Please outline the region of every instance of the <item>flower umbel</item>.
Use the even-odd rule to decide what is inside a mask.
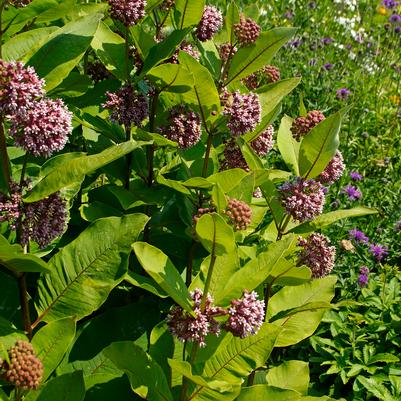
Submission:
[[[265,306],[264,301],[260,301],[256,292],[249,292],[245,290],[241,299],[236,299],[231,301],[231,305],[228,311],[229,317],[224,327],[225,330],[231,332],[234,336],[242,338],[256,334],[262,325],[264,320]]]
[[[309,111],[305,117],[299,117],[295,119],[291,127],[291,131],[295,139],[298,141],[304,136],[310,132],[315,126],[325,119],[325,117],[323,113],[317,110]]]
[[[204,10],[203,15],[199,24],[196,31],[197,38],[201,41],[205,41],[209,40],[221,29],[223,22],[223,18],[221,13],[216,7],[212,6],[206,6]]]
[[[245,46],[254,43],[258,39],[261,30],[259,25],[255,21],[250,18],[246,18],[241,14],[240,22],[234,25],[234,31],[238,41],[241,46]]]
[[[126,26],[132,26],[136,24],[139,20],[145,16],[145,7],[147,3],[146,0],[108,0],[110,7],[110,12],[112,17],[122,22]]]
[[[335,263],[336,248],[334,246],[330,246],[330,240],[322,234],[318,233],[313,233],[306,239],[300,237],[299,240],[298,245],[303,248],[299,256],[299,263],[300,265],[304,264],[311,269],[313,278],[320,278],[329,274],[334,267]]]
[[[324,171],[318,176],[317,180],[323,184],[331,185],[335,182],[340,179],[344,172],[345,168],[344,160],[341,152],[338,150],[333,158],[326,167]]]
[[[224,212],[225,215],[229,217],[231,223],[233,224],[235,231],[242,230],[246,230],[248,226],[251,222],[252,215],[252,211],[250,207],[246,203],[236,199],[229,199],[226,209]]]

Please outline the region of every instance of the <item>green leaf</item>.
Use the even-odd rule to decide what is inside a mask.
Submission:
[[[140,142],[129,141],[124,143],[112,146],[98,154],[87,156],[87,155],[67,160],[63,163],[58,164],[55,168],[48,172],[46,176],[34,186],[31,192],[23,200],[28,203],[38,201],[66,187],[83,180],[86,175],[118,159],[131,152],[135,149],[140,146]]]
[[[20,306],[19,293],[18,285],[16,279],[10,275],[0,270],[0,295],[1,293],[0,302],[0,321],[2,317],[6,319],[12,320],[15,315],[20,313],[18,310]],[[1,329],[0,331],[0,337],[1,335]]]
[[[301,78],[289,78],[274,83],[268,84],[260,88],[255,91],[258,95],[262,110],[262,121],[253,132],[248,133],[243,136],[246,141],[249,142],[257,138],[277,116],[281,109],[280,105],[285,96],[287,96],[294,88],[298,86],[301,81]]]
[[[184,99],[198,105],[200,110],[202,119],[204,122],[208,120],[214,121],[220,113],[221,108],[221,104],[218,91],[215,84],[212,76],[208,70],[192,57],[188,54],[184,52],[180,52],[179,59],[179,63],[187,69],[189,73],[193,74],[194,83],[193,90],[195,97],[190,99]]]
[[[182,29],[193,26],[198,24],[203,14],[204,9],[205,5],[205,0],[199,0],[195,1],[191,0],[175,0],[174,18],[176,25],[179,29]]]
[[[141,397],[150,401],[174,401],[168,385],[166,377],[161,368],[151,357],[138,346],[131,342],[117,342],[112,344],[104,350],[104,354],[120,369],[124,371],[127,375],[133,391]]]
[[[104,22],[100,22],[92,41],[91,45],[97,56],[109,71],[120,80],[125,81],[128,75],[125,58],[125,41],[122,37],[110,30],[110,29]]]
[[[56,400],[71,401],[83,401],[85,397],[85,388],[82,371],[77,371],[77,372],[62,375],[55,378],[46,383],[41,392],[36,400],[39,401],[52,401]]]
[[[123,372],[114,365],[114,364],[102,351],[92,359],[83,361],[75,361],[61,367],[57,372],[58,375],[68,373],[72,373],[76,371],[82,371],[84,378],[86,391],[87,390],[98,384],[101,384],[122,376]]]
[[[400,360],[398,357],[389,353],[379,353],[374,355],[368,360],[367,365],[371,365],[376,363],[379,362],[392,363],[399,362]]]
[[[163,64],[158,66],[151,69],[146,75],[150,82],[152,82],[158,91],[160,92],[164,91],[176,93],[182,93],[187,92],[193,88],[194,80],[192,74],[180,65],[176,64]]]
[[[163,290],[179,305],[185,310],[193,314],[193,309],[188,290],[182,278],[170,260],[162,251],[155,247],[144,242],[135,242],[132,246],[141,265],[144,269]]]
[[[229,334],[229,341],[223,341],[212,356],[206,362],[203,369],[202,376],[215,380],[223,380],[234,384],[242,382],[244,377],[248,376],[251,372],[264,365],[268,359],[273,348],[280,329],[265,322],[257,334],[242,339]],[[195,400],[200,400],[213,399],[214,392],[203,386],[198,386],[194,391],[191,397]]]
[[[219,213],[223,212],[226,208],[228,203],[224,192],[219,184],[218,183],[213,186],[212,192],[211,194],[213,203],[216,207],[218,213]]]
[[[80,61],[84,55],[90,44],[98,26],[99,22],[103,14],[92,14],[70,22],[49,36],[48,41],[29,59],[28,64],[34,67],[39,76],[45,78],[46,82],[46,90],[50,90],[58,86],[69,74]]]
[[[293,287],[285,287],[272,296],[268,302],[267,317],[269,321],[280,312],[294,308],[301,307],[312,302],[330,302],[334,296],[334,285],[336,281],[336,276],[328,276],[321,279],[313,280],[312,282]],[[325,311],[324,309],[310,311],[303,311],[274,321],[274,324],[282,328],[276,343],[277,348],[295,344],[311,335],[315,331],[321,320]]]
[[[11,39],[4,43],[2,50],[3,59],[7,61],[15,61],[13,60],[27,61],[26,57],[33,53],[37,49],[47,40],[49,36],[60,28],[53,26],[49,26],[51,27],[47,27],[30,30],[26,32],[21,33],[11,38]]]
[[[258,39],[254,44],[242,48],[234,55],[228,74],[228,78],[224,85],[227,85],[234,81],[236,81],[248,76],[253,73],[262,68],[269,63],[279,49],[293,36],[296,31],[296,28],[276,28],[261,34]]]
[[[196,225],[196,233],[200,241],[207,251],[214,255],[220,256],[224,254],[232,252],[236,247],[233,229],[229,226],[221,216],[215,213],[209,213],[200,217]]]
[[[267,400],[276,401],[298,401],[302,399],[300,394],[296,391],[283,389],[263,384],[255,385],[249,387],[243,387],[239,396],[235,401],[263,401]]]
[[[276,367],[271,368],[268,372],[266,378],[269,384],[272,386],[295,391],[299,392],[300,394],[307,395],[308,391],[309,383],[309,364],[306,362],[295,360],[288,360],[290,361],[285,361],[280,365]]]
[[[149,54],[145,61],[141,71],[141,78],[145,76],[151,69],[163,61],[171,57],[174,53],[179,45],[185,37],[189,31],[188,29],[174,30],[166,39],[154,46],[150,49]]]
[[[378,214],[378,210],[370,208],[362,207],[355,207],[357,208],[339,210],[326,213],[319,216],[315,220],[301,224],[289,230],[291,232],[299,234],[302,234],[316,231],[320,229],[328,226],[339,220],[352,217],[356,217],[374,214]]]
[[[168,363],[171,368],[190,380],[197,385],[221,392],[229,392],[233,390],[232,384],[223,381],[215,380],[208,380],[208,379],[198,375],[194,375],[192,372],[192,368],[191,364],[185,361],[180,361],[172,359],[168,359]]]
[[[277,138],[277,142],[280,153],[289,169],[297,176],[301,175],[300,174],[299,169],[299,155],[300,145],[294,138],[291,132],[291,128],[293,120],[288,115],[282,118]]]
[[[228,41],[231,45],[235,43],[235,35],[233,26],[239,22],[240,20],[240,14],[239,9],[235,1],[231,1],[226,14],[225,22],[226,32],[227,30]]]
[[[316,126],[302,139],[299,152],[299,170],[302,177],[306,178],[313,178],[319,175],[333,158],[339,146],[339,133],[343,117],[349,109],[345,108],[325,119]]]
[[[250,291],[254,289],[264,282],[269,277],[276,277],[285,272],[292,264],[285,259],[294,249],[297,241],[295,236],[286,236],[285,238],[269,245],[266,251],[261,253],[255,258],[246,263],[243,267],[232,273],[230,277],[226,278],[224,284],[222,293],[218,294],[213,294],[216,304],[227,305],[232,299],[239,298],[242,294],[244,289]]]
[[[68,317],[66,318],[54,321],[41,328],[34,336],[32,340],[32,344],[38,357],[42,362],[44,366],[43,383],[59,365],[73,340],[75,335],[75,319]]]
[[[388,389],[382,384],[376,380],[372,378],[366,378],[360,375],[359,375],[357,379],[368,391],[380,400],[387,401],[396,401],[397,399],[398,398],[392,396]]]
[[[13,272],[23,273],[24,272],[30,272],[49,273],[50,269],[47,264],[43,260],[32,254],[25,254],[23,248],[19,244],[11,245],[4,237],[0,235],[0,265],[2,265]]]
[[[9,401],[9,399],[5,392],[0,388],[0,401]]]
[[[67,316],[75,316],[78,320],[90,314],[101,306],[112,289],[123,280],[127,272],[128,258],[130,251],[130,246],[142,231],[149,218],[142,214],[132,214],[121,217],[111,217],[98,220],[81,233],[78,238],[70,243],[49,260],[49,266],[52,270],[51,274],[40,278],[38,288],[38,295],[35,303],[39,316],[38,320],[49,322]]]
[[[154,294],[159,297],[163,298],[167,298],[169,295],[159,286],[151,279],[135,273],[131,271],[130,270],[125,278],[125,281],[137,287],[141,288]]]
[[[213,183],[219,184],[224,193],[228,193],[232,191],[238,184],[241,181],[249,174],[242,169],[237,168],[223,171],[212,175],[207,178],[207,180]]]
[[[88,91],[90,86],[92,86],[92,81],[90,77],[86,75],[82,75],[79,73],[73,71],[57,87],[50,92],[52,96],[57,97],[55,96],[66,97],[78,97],[84,95]]]

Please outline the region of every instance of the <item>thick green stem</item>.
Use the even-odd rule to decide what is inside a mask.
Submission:
[[[32,328],[30,315],[28,299],[28,295],[26,283],[26,273],[22,273],[18,278],[19,291],[22,314],[23,319],[24,329],[30,341],[32,338]]]
[[[208,136],[206,152],[205,153],[205,157],[202,172],[202,177],[206,177],[208,169],[208,164],[209,162],[211,149],[213,137],[210,133]]]
[[[132,157],[132,153],[128,153],[126,157],[126,165],[125,184],[125,189],[129,190],[130,186],[131,171]],[[126,127],[126,141],[130,141],[131,139],[131,127],[130,125]]]

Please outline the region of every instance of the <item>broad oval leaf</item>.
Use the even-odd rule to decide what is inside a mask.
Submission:
[[[349,109],[345,108],[325,119],[316,126],[302,139],[299,151],[299,169],[300,175],[306,179],[318,176],[325,168],[335,155],[339,145],[339,133],[343,117]]]
[[[233,229],[229,226],[221,216],[215,213],[210,213],[202,216],[196,223],[196,233],[201,243],[211,254],[220,256],[233,251],[236,247]]]
[[[289,169],[297,176],[300,176],[299,169],[299,153],[300,145],[294,138],[291,132],[291,128],[293,120],[288,115],[282,118],[277,137],[277,142],[280,153]]]
[[[98,154],[88,156],[86,155],[70,159],[66,159],[63,163],[58,163],[53,169],[49,169],[46,176],[34,186],[32,190],[23,200],[28,203],[39,201],[63,188],[82,181],[85,175],[98,169],[120,158],[136,149],[141,143],[130,140],[125,143],[114,145]]]
[[[193,307],[190,301],[190,295],[186,286],[178,271],[176,269],[168,257],[159,249],[145,242],[135,242],[132,246],[141,265],[144,269],[163,290],[178,304],[185,310],[193,314]]]
[[[32,344],[38,357],[44,365],[43,381],[45,381],[57,367],[59,365],[73,340],[75,335],[75,319],[70,317],[69,317],[51,322],[39,330],[34,336],[32,340]]]
[[[173,399],[165,374],[159,365],[144,351],[138,346],[131,342],[115,342],[105,349],[104,353],[116,366],[127,374],[129,380],[133,391],[143,398],[150,401],[173,401]]]
[[[123,280],[127,271],[128,259],[131,244],[143,230],[145,225],[149,219],[145,214],[133,214],[120,217],[111,217],[97,220],[84,231],[72,242],[65,247],[50,259],[49,263],[52,273],[39,279],[38,292],[35,304],[39,315],[37,322],[42,320],[48,322],[68,316],[75,316],[78,320],[90,314],[101,306],[112,289]]]
[[[198,24],[203,14],[205,4],[205,0],[175,0],[174,18],[176,25],[179,29],[183,29],[188,27],[193,26]]]
[[[39,76],[45,78],[46,84],[46,90],[50,90],[58,86],[69,74],[82,58],[88,48],[97,29],[99,22],[103,14],[92,14],[68,23],[50,36],[48,40],[29,60],[28,64],[34,67]]]
[[[182,93],[187,92],[193,88],[193,78],[192,74],[180,65],[176,64],[163,64],[158,66],[151,69],[147,74],[147,78],[152,82],[159,92],[165,91],[169,92],[178,93]]]
[[[241,48],[234,56],[228,73],[228,77],[225,83],[227,85],[232,82],[236,81],[248,76],[258,70],[262,68],[269,63],[279,49],[293,36],[296,31],[296,28],[276,28],[261,34],[256,42],[252,45]]]

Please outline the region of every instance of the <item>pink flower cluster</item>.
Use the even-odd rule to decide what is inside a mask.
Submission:
[[[300,237],[299,240],[298,245],[303,248],[299,256],[299,265],[303,264],[307,266],[311,269],[313,278],[320,278],[329,274],[334,267],[335,263],[336,248],[334,246],[330,246],[330,240],[322,234],[318,233],[313,233],[306,239]]]
[[[213,298],[208,294],[204,308],[201,307],[203,292],[199,288],[189,294],[194,302],[193,309],[195,313],[195,317],[186,312],[179,306],[174,306],[169,313],[166,320],[169,329],[172,334],[182,341],[196,342],[202,347],[206,346],[206,337],[208,334],[219,335],[221,327],[235,336],[243,338],[257,333],[264,321],[264,310],[265,306],[264,301],[258,301],[256,292],[249,292],[245,290],[241,299],[232,300],[230,306],[227,310],[221,307],[213,306]],[[215,318],[219,316],[228,316],[228,319],[225,324],[221,326]]]
[[[230,222],[233,226],[235,231],[246,230],[251,222],[252,215],[252,211],[250,207],[246,203],[236,199],[229,199],[226,209],[224,213],[230,220]]]
[[[185,42],[182,42],[180,46],[175,52],[171,58],[166,61],[166,62],[174,64],[178,64],[179,63],[178,58],[180,50],[185,52],[197,60],[201,59],[200,58],[200,54],[197,50],[193,48],[192,44],[184,41]]]
[[[244,46],[252,44],[258,39],[261,30],[259,25],[255,21],[250,18],[246,18],[242,15],[239,23],[234,25],[234,31],[237,38],[238,42],[241,46]]]
[[[213,306],[213,300],[209,293],[206,300],[204,311],[201,310],[201,301],[204,293],[199,289],[195,289],[190,295],[194,302],[193,309],[195,313],[195,317],[184,311],[179,305],[172,308],[166,320],[169,329],[172,334],[182,341],[196,342],[202,347],[206,346],[205,339],[209,333],[219,335],[220,329],[218,322],[214,318],[217,316],[226,314],[223,309]]]
[[[231,305],[228,310],[229,317],[224,327],[225,330],[230,332],[235,336],[242,338],[256,334],[262,325],[264,320],[264,315],[265,305],[264,301],[259,301],[257,298],[257,293],[253,291],[253,292],[244,291],[242,299],[231,300]]]
[[[112,17],[120,21],[126,26],[132,26],[136,24],[139,20],[145,16],[145,7],[147,3],[146,0],[108,0],[110,7],[110,12]]]
[[[316,179],[323,184],[331,185],[335,182],[340,179],[344,172],[346,166],[345,166],[342,153],[338,150],[333,158],[326,167],[324,171]]]
[[[254,90],[265,84],[277,82],[280,80],[281,76],[280,70],[276,67],[271,65],[267,65],[261,70],[254,73],[243,79],[243,83],[249,88],[247,89]]]
[[[223,23],[223,19],[222,14],[216,7],[212,6],[206,6],[204,10],[203,15],[199,24],[197,28],[196,33],[197,38],[201,41],[206,41],[211,39],[221,28]]]
[[[223,113],[228,117],[227,125],[233,135],[238,136],[254,130],[261,120],[261,107],[258,96],[252,93],[246,94],[241,94],[238,90],[228,96]]]
[[[186,149],[191,147],[197,144],[201,137],[201,124],[200,117],[196,112],[186,110],[185,106],[181,106],[170,111],[169,121],[170,123],[168,127],[161,128],[161,132],[169,139],[178,143],[179,147]]]
[[[110,118],[114,123],[124,125],[127,127],[134,125],[140,127],[142,122],[148,115],[149,110],[147,98],[144,95],[137,93],[131,85],[123,85],[116,93],[106,92],[106,96],[108,97],[108,101],[103,104],[102,107],[111,111]]]
[[[235,54],[238,50],[237,48],[229,43],[223,43],[219,48],[219,53],[221,60],[225,62]]]
[[[35,156],[49,157],[52,153],[63,149],[72,130],[72,115],[61,99],[53,100],[44,97],[45,93],[43,87],[44,81],[39,78],[32,67],[25,67],[21,62],[6,62],[0,59],[0,111],[11,123],[9,135],[15,139],[15,144]]]
[[[44,369],[42,362],[37,357],[31,344],[25,341],[19,340],[8,351],[8,355],[9,361],[3,361],[1,368],[1,370],[5,370],[4,379],[13,385],[24,390],[28,390],[37,389],[42,381]]]
[[[10,4],[17,8],[25,7],[26,6],[32,2],[32,0],[8,0]]]
[[[9,183],[9,195],[7,195],[0,193],[0,223],[8,222],[10,229],[15,230],[18,220],[21,215],[21,208],[22,196],[21,187],[13,181]]]
[[[288,181],[279,187],[279,191],[282,204],[285,208],[287,213],[292,216],[296,220],[302,222],[311,220],[322,213],[325,200],[325,190],[321,183],[314,180],[304,180],[297,176],[294,181]]]
[[[295,139],[299,141],[302,137],[309,133],[315,126],[325,119],[325,117],[323,113],[317,110],[314,110],[307,113],[306,117],[299,117],[295,119],[292,125],[291,130],[293,135]]]

